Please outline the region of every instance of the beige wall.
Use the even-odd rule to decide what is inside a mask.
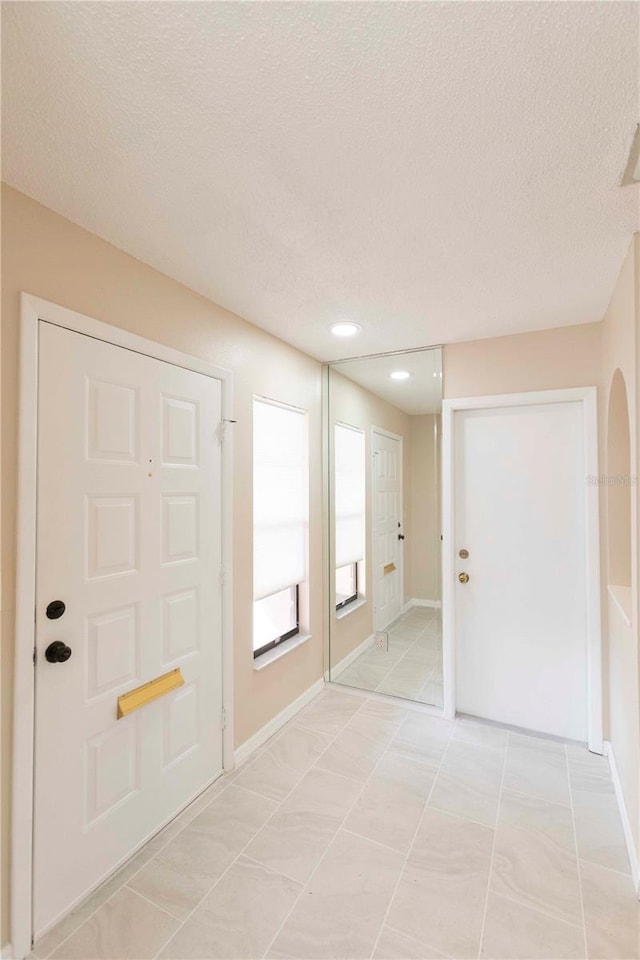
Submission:
[[[627,550],[631,545],[631,589],[627,598],[627,612],[631,620],[631,627],[621,613],[620,608],[607,591],[604,607],[608,632],[609,714],[609,735],[638,851],[639,847],[640,773],[640,726],[638,624],[638,485],[631,488],[631,531],[620,530],[612,510],[613,504],[606,487],[602,488],[602,513],[605,544],[602,567],[604,584],[620,576],[609,577],[612,566],[608,560],[621,549]],[[638,411],[639,368],[638,363],[640,311],[640,237],[636,235],[627,253],[603,323],[603,410],[607,413],[614,375],[619,370],[624,379],[627,397],[630,440],[629,470],[631,477],[637,477],[640,418]],[[601,474],[618,475],[617,464],[604,456],[601,465]],[[609,418],[605,415],[604,451],[611,450],[607,430],[617,431],[618,424],[609,424]]]
[[[601,384],[602,323],[595,323],[460,343],[447,344],[443,348],[443,394],[444,398],[467,397]]]
[[[240,744],[322,676],[322,621],[321,366],[315,361],[11,189],[3,187],[2,232],[2,515],[4,519],[2,546],[2,779],[2,944],[8,940],[8,866],[15,567],[16,456],[19,295],[22,290],[233,370],[235,402],[234,560],[235,676],[235,739]],[[309,410],[311,459],[310,560],[311,599],[310,622],[313,639],[259,672],[253,670],[251,633],[252,507],[252,394],[256,392]]]

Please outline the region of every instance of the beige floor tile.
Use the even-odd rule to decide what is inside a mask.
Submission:
[[[400,649],[393,645],[385,646],[386,645],[379,646],[375,644],[362,654],[357,662],[362,662],[383,664],[388,670],[403,657],[405,653],[404,649]]]
[[[391,664],[377,663],[364,663],[358,660],[338,676],[334,679],[340,683],[360,689],[374,691],[378,685],[385,677],[391,668]]]
[[[508,731],[490,724],[476,721],[466,718],[458,718],[453,735],[454,740],[458,740],[473,744],[505,750],[507,745]]]
[[[411,712],[392,741],[389,748],[391,751],[413,759],[439,765],[441,761],[454,729],[455,723],[438,718]]]
[[[367,700],[359,713],[363,716],[369,716],[394,722],[400,725],[408,715],[408,710],[404,707],[396,703],[387,702],[374,698]]]
[[[598,864],[623,873],[631,873],[626,845],[617,802],[612,781],[590,771],[578,771],[574,768],[571,773],[571,783],[578,852],[580,857]]]
[[[197,904],[278,807],[274,802],[232,785],[218,797],[129,882],[129,886],[176,917],[184,919]]]
[[[640,904],[634,892],[631,878],[591,863],[580,861],[580,867],[589,960],[638,960],[640,956]]]
[[[300,713],[297,718],[298,723],[309,729],[334,736],[343,728],[362,705],[363,700],[350,694],[332,690],[327,690]]]
[[[354,716],[345,729],[354,730],[375,740],[385,747],[390,743],[400,727],[403,721],[393,718],[373,715],[369,713],[364,713],[364,708]]]
[[[382,931],[373,956],[373,960],[440,960],[445,956],[427,945],[418,942],[414,939],[391,928],[385,926]]]
[[[104,883],[88,898],[35,943],[33,955],[40,960],[50,957],[57,947],[70,937],[76,930],[126,883],[126,878],[118,873]]]
[[[485,960],[581,960],[586,957],[584,933],[581,925],[574,925],[492,894],[488,901],[481,955]]]
[[[123,888],[110,899],[65,942],[52,954],[58,960],[143,960],[154,957],[179,926],[178,921],[127,888]]]
[[[331,740],[330,735],[312,731],[294,724],[287,728],[272,744],[251,763],[247,765],[235,781],[236,784],[277,801],[283,800],[304,774],[322,754]]]
[[[432,669],[438,665],[439,657],[438,652],[434,649],[431,641],[423,633],[412,645],[403,657],[401,662],[414,664],[417,669],[423,669],[425,672]]]
[[[586,744],[572,743],[567,743],[567,753],[569,768],[570,772],[579,773],[590,773],[593,775],[602,777],[609,780],[611,775],[608,759],[604,756],[589,752]]]
[[[553,915],[571,923],[581,923],[581,906],[571,809],[531,797],[502,793],[492,875],[492,891],[496,894]]]
[[[422,678],[413,675],[406,677],[399,677],[396,673],[392,672],[376,687],[376,692],[389,696],[398,697],[407,700],[420,702],[420,694],[424,682]]]
[[[34,956],[41,960],[51,955],[55,949],[75,931],[103,904],[163,848],[183,829],[183,824],[176,818],[145,844],[143,848],[106,881],[89,897],[43,937],[39,939],[34,949]]]
[[[570,807],[570,797],[567,758],[564,746],[553,741],[537,740],[533,738],[511,734],[509,739],[504,781],[505,789],[522,793]]]
[[[434,780],[436,770],[427,765],[388,753],[381,760],[344,824],[345,828],[355,833],[378,841],[403,852],[408,852]]]
[[[415,701],[432,706],[442,708],[443,704],[442,681],[434,682],[429,681],[419,692]]]
[[[571,800],[573,796],[590,960],[640,960],[640,909],[634,896],[624,840],[607,761],[589,753],[584,746],[517,734],[464,717],[453,723],[395,704],[329,689],[240,769],[219,779],[92,896],[36,945],[32,960],[55,957],[125,960],[133,957],[220,958],[269,956],[273,960],[374,957],[378,960],[462,958],[478,956],[502,765],[506,755],[506,787],[501,798],[482,958],[557,960],[585,955]],[[361,658],[361,670],[392,660],[397,682],[409,685],[425,664],[436,664],[416,696],[441,696],[440,625],[435,620],[425,626],[415,620],[395,627],[392,655],[370,651]]]
[[[414,680],[419,683],[423,683],[434,668],[434,664],[426,662],[426,654],[422,653],[420,657],[410,655],[413,648],[412,646],[398,662],[394,665],[389,674],[389,679],[401,681],[407,681]]]
[[[361,717],[357,715],[335,739],[316,763],[319,768],[353,779],[363,781],[367,779],[375,767],[378,760],[397,729],[397,723],[372,717]]]
[[[220,777],[188,806],[178,817],[177,819],[183,826],[190,822],[209,805],[211,801],[223,791],[235,778],[233,775],[234,771],[230,774],[224,774]]]
[[[262,956],[293,906],[302,889],[302,885],[241,856],[220,880],[198,908],[165,948],[161,955],[164,960],[190,960],[195,957],[204,960],[235,960],[240,957],[253,960]]]
[[[360,785],[356,782],[313,767],[246,849],[247,855],[297,880],[306,881],[324,853],[360,790]]]
[[[430,806],[483,823],[491,827],[495,827],[504,761],[504,751],[456,740],[451,742],[440,768],[429,803]]]
[[[402,855],[372,842],[340,831],[274,943],[268,956],[295,958],[334,958],[342,960],[370,957],[404,862]]]
[[[388,916],[389,925],[451,957],[462,958],[475,958],[478,953],[487,889],[494,831],[489,828],[427,808]]]
[[[553,755],[566,757],[566,742],[560,739],[542,734],[511,732],[509,738],[511,743],[523,750],[539,751],[546,752],[549,756]]]

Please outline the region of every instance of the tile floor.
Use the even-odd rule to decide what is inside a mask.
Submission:
[[[440,611],[432,608],[413,607],[390,626],[388,648],[382,649],[374,644],[366,650],[348,667],[332,678],[333,682],[442,707],[442,635]]]
[[[36,945],[34,958],[225,958],[377,958],[498,958],[544,960],[581,957],[639,960],[640,919],[607,762],[579,746],[533,738],[464,719],[448,722],[415,708],[329,687],[238,770],[221,778],[99,891]]]

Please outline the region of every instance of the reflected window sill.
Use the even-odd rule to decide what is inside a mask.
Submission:
[[[253,669],[257,671],[261,670],[311,639],[311,634],[298,634],[281,643],[254,659],[253,664]]]
[[[367,602],[366,598],[362,597],[354,600],[339,610],[336,611],[336,620],[342,620],[351,613],[365,605]]]

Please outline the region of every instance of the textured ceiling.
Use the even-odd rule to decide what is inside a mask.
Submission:
[[[146,2],[3,3],[3,176],[10,184],[158,269],[322,360],[601,319],[638,217],[638,186],[619,188],[638,116],[638,4],[619,2],[410,3]],[[327,332],[331,321],[353,318],[364,326],[357,340],[338,341]]]

